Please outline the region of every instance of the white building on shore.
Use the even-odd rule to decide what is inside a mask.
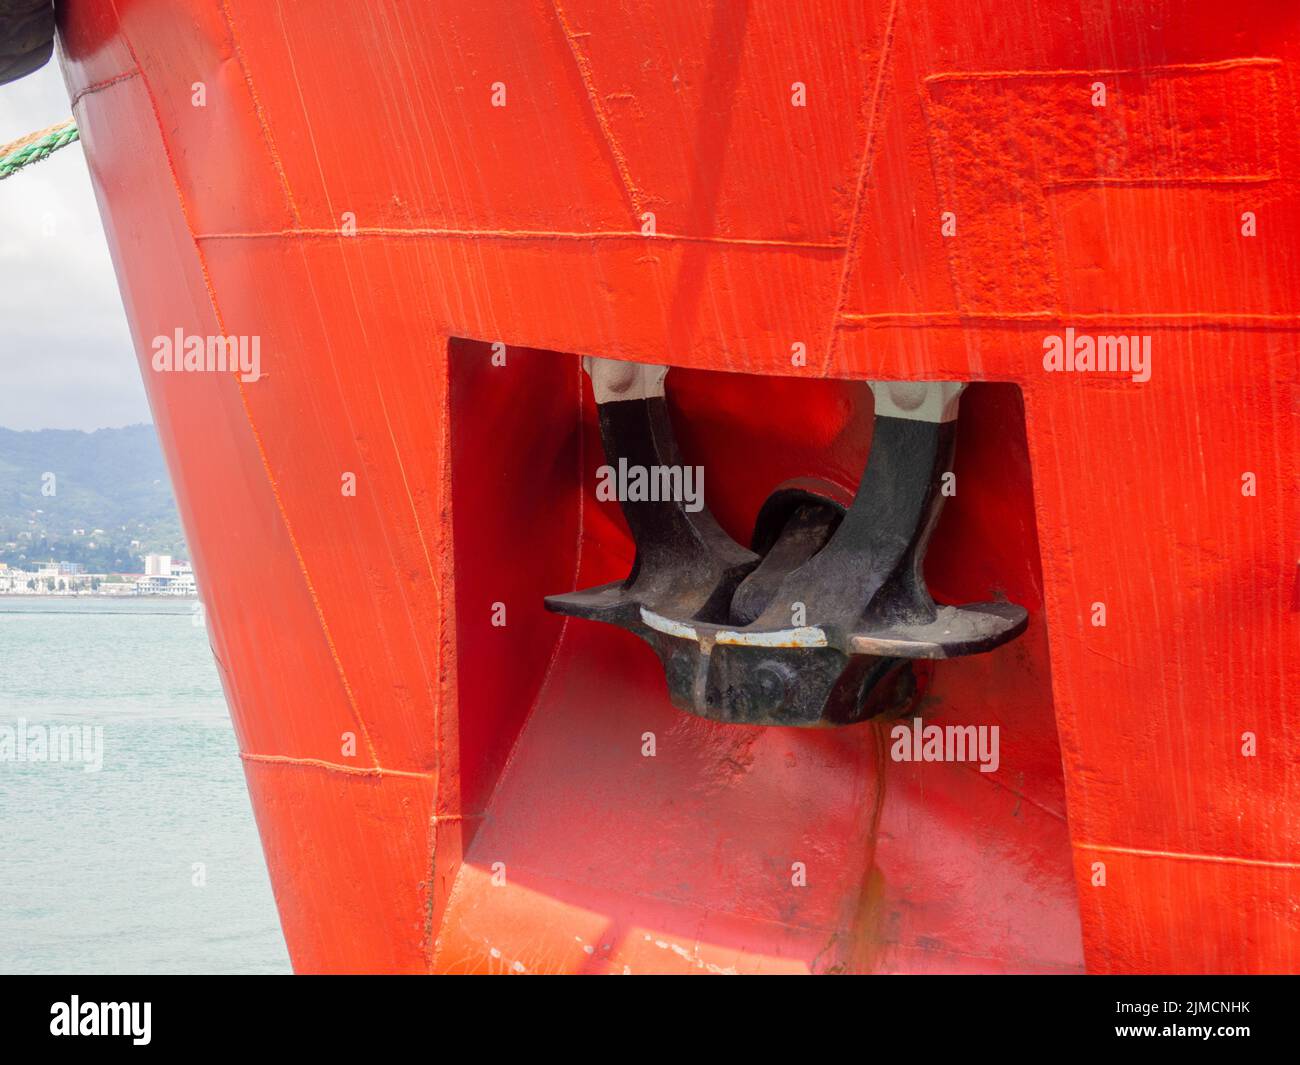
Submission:
[[[35,570],[24,570],[0,562],[0,595],[101,595],[114,596],[157,595],[183,597],[193,597],[198,594],[192,566],[186,561],[163,555],[146,556],[146,572],[143,576],[138,574],[105,574],[85,573],[81,564],[62,562],[39,563]]]
[[[150,595],[193,596],[197,594],[195,579],[191,565],[183,560],[174,560],[168,555],[147,555],[145,559],[145,576],[135,580],[137,595]]]

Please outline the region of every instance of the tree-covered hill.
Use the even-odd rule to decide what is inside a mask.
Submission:
[[[86,432],[64,430],[16,431],[0,428],[0,561],[28,568],[49,560],[82,562],[90,572],[136,572],[143,554],[155,552],[187,556],[172,491],[154,428],[148,424]]]

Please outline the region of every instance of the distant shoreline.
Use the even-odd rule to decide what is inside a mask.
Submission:
[[[155,600],[196,601],[200,598],[196,595],[148,594],[131,593],[125,594],[108,594],[93,592],[70,593],[66,592],[0,592],[0,599],[77,599],[122,600],[144,599]]]

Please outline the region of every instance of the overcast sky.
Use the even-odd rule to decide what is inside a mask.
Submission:
[[[82,148],[78,142],[0,183],[0,426],[15,429],[63,428],[90,429],[151,421]],[[36,74],[0,87],[0,145],[68,118],[72,112],[56,58]]]

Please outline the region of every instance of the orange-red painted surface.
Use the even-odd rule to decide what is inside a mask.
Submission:
[[[807,0],[294,3],[257,0],[70,0],[60,6],[64,67],[186,528],[291,954],[298,971],[934,971],[1246,972],[1300,970],[1298,439],[1300,12],[1289,0],[1228,4],[1183,0]],[[725,727],[672,710],[654,656],[627,634],[545,614],[541,597],[625,575],[631,544],[616,508],[594,499],[599,443],[580,353],[674,365],[668,384],[686,460],[705,464],[711,508],[743,540],[766,492],[789,476],[816,475],[852,488],[870,445],[869,379],[968,379],[957,448],[958,483],[927,563],[932,589],[947,602],[1004,594],[1032,612],[1026,635],[989,655],[937,664],[921,712],[928,722],[1000,725],[1001,767],[892,761],[887,723],[826,731]],[[260,336],[263,379],[152,370],[151,340],[175,332]],[[1044,371],[1043,341],[1064,330],[1152,337],[1151,377]]]

